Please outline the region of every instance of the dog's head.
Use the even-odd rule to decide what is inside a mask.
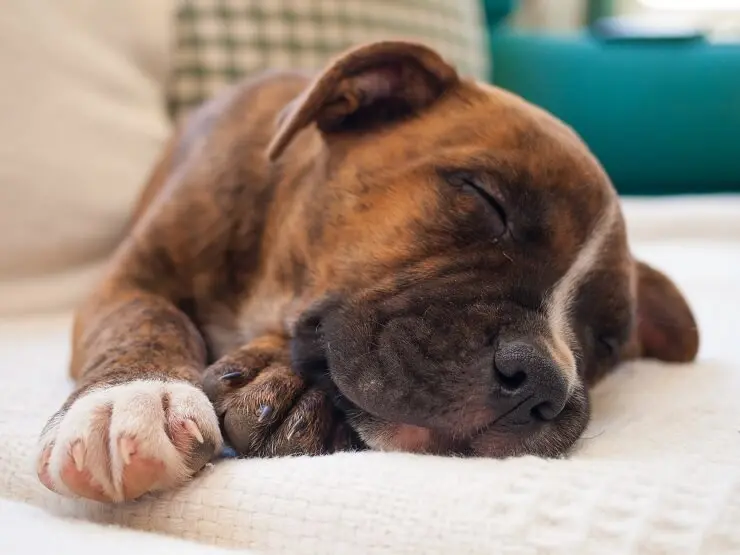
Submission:
[[[631,257],[618,198],[606,174],[576,134],[554,117],[507,92],[463,78],[436,53],[420,45],[386,41],[362,47],[339,58],[283,114],[268,155],[275,160],[308,147],[300,132],[315,124],[322,144],[313,157],[320,178],[306,212],[309,240],[314,246],[310,265],[314,304],[301,315],[294,329],[293,353],[296,369],[334,389],[339,404],[346,408],[351,424],[366,443],[375,448],[501,456],[518,454],[557,455],[567,450],[585,429],[589,414],[587,387],[625,360],[644,356],[669,361],[689,361],[697,354],[698,336],[692,313],[678,290],[666,276]]]

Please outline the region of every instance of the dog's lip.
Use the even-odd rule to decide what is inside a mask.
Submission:
[[[332,403],[338,410],[344,413],[355,410],[359,410],[370,413],[365,409],[352,402],[347,396],[343,394],[337,385],[331,380],[329,380],[333,386],[330,392]]]
[[[514,412],[522,405],[529,401],[534,395],[529,395],[504,412],[494,417],[491,421],[476,429],[475,432],[471,435],[471,439],[474,439],[483,435],[493,429],[498,425],[502,423],[506,418],[508,416]],[[529,424],[522,424],[522,426],[526,426]]]
[[[391,424],[415,426],[428,429],[446,435],[471,439],[475,438],[485,433],[496,425],[511,412],[517,408],[519,404],[503,414],[495,415],[486,422],[473,427],[464,425],[441,426],[430,426],[426,419],[408,418],[396,418],[390,419],[385,415],[381,414],[354,401],[342,391],[340,386],[332,377],[332,367],[329,361],[325,359],[321,380],[312,379],[311,383],[328,393],[335,408],[346,415],[352,412],[363,413],[374,419]],[[521,403],[527,402],[529,398],[522,400]]]
[[[440,426],[432,426],[425,420],[411,418],[407,419],[399,418],[390,419],[386,416],[365,407],[361,404],[355,402],[345,395],[334,381],[329,378],[332,402],[336,409],[344,414],[357,413],[364,414],[373,419],[391,425],[407,425],[426,429],[450,437],[471,440],[485,433],[494,427],[514,409],[490,419],[489,421],[474,427],[462,425]]]
[[[522,404],[530,400],[531,396],[524,399],[506,411],[472,427],[462,422],[458,425],[438,427],[429,426],[428,422],[416,418],[404,419],[389,419],[385,416],[365,407],[354,401],[342,391],[340,386],[332,376],[336,373],[327,355],[325,342],[321,332],[321,324],[320,319],[312,329],[314,333],[314,344],[320,347],[321,355],[303,363],[308,363],[314,368],[320,368],[319,372],[312,372],[308,375],[302,372],[300,368],[294,368],[295,371],[310,383],[325,391],[329,396],[335,408],[345,414],[352,412],[364,413],[373,418],[390,423],[411,425],[433,430],[443,434],[474,439],[485,434],[499,424]]]
[[[307,360],[297,367],[293,365],[293,371],[304,379],[310,385],[314,386],[323,391],[329,396],[335,408],[345,413],[350,410],[361,410],[368,412],[355,404],[343,393],[335,381],[332,377],[332,369],[328,359],[324,351],[323,356],[314,358],[308,361],[313,371],[305,372]]]

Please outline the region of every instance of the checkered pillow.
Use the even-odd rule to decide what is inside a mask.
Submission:
[[[179,0],[176,15],[176,44],[169,98],[172,114],[176,117],[202,101],[230,82],[264,68],[287,68],[318,69],[339,52],[356,44],[390,38],[403,38],[421,41],[438,50],[465,74],[484,78],[488,71],[482,10],[479,0]]]

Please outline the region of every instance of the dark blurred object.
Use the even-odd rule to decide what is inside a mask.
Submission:
[[[712,44],[696,29],[657,26],[632,19],[597,19],[583,32],[566,36],[530,33],[514,30],[506,25],[503,7],[513,8],[511,1],[485,0],[493,64],[492,81],[551,111],[576,129],[602,162],[621,194],[643,195],[740,191],[740,162],[738,158],[738,136],[740,132],[740,43]]]
[[[483,4],[488,25],[492,27],[502,22],[513,10],[515,6],[515,0],[484,0]]]

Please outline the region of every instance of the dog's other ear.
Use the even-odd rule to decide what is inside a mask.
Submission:
[[[653,358],[669,362],[690,362],[696,357],[699,346],[699,338],[698,329],[692,312],[682,294],[673,282],[664,274],[642,262],[637,262],[638,293],[637,298],[637,332],[642,357]]]
[[[400,41],[384,41],[362,46],[348,52],[336,59],[287,109],[281,117],[278,130],[267,150],[270,160],[277,159],[299,130],[314,122],[323,133],[354,129],[362,129],[410,114],[428,106],[459,80],[457,72],[434,51],[423,45]]]

